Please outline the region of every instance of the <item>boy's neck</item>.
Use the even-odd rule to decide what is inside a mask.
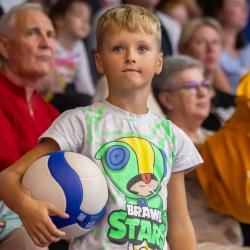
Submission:
[[[57,40],[60,45],[65,49],[69,51],[71,51],[73,48],[76,42],[80,40],[81,39],[71,37],[65,34],[63,33],[65,32],[58,32],[57,36]]]
[[[137,114],[145,114],[148,112],[147,103],[148,95],[144,95],[140,94],[140,96],[136,97],[136,95],[120,95],[109,93],[107,100],[109,102],[113,105],[126,111],[130,113]]]

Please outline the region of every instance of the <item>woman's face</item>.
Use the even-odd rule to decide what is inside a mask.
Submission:
[[[205,74],[210,73],[215,71],[219,65],[219,60],[221,51],[221,47],[222,47],[220,34],[215,29],[210,26],[206,25],[197,28],[194,32],[188,44],[183,49],[184,54],[190,55],[191,56],[199,60],[204,66],[205,70]]]
[[[211,86],[209,82],[204,81],[204,77],[201,71],[197,68],[190,68],[185,70],[181,73],[175,86],[173,90],[169,93],[169,97],[170,105],[172,108],[172,114],[176,113],[175,114],[180,117],[184,117],[191,121],[194,119],[199,119],[202,121],[208,116],[210,109],[210,104],[212,96]]]
[[[249,10],[249,6],[248,5],[247,0],[224,0],[222,8],[219,14],[218,13],[218,18],[223,27],[228,28],[234,28],[238,30],[239,31],[243,30],[246,26],[248,21]]]

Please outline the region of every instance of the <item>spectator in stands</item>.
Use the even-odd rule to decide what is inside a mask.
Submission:
[[[220,63],[223,70],[230,84],[232,94],[235,94],[241,76],[250,70],[250,44],[247,44],[245,39],[243,35],[244,34],[244,30],[247,24],[249,13],[249,8],[247,0],[210,0],[205,2],[203,10],[203,15],[213,17],[217,19],[220,23],[222,27],[223,31],[223,48],[222,53],[220,59]]]
[[[215,88],[225,92],[229,92],[229,86],[227,81],[220,83],[214,83],[215,73],[219,66],[219,61],[221,52],[222,44],[222,32],[220,24],[216,20],[212,18],[195,18],[186,23],[187,24],[183,27],[179,43],[179,53],[182,54],[189,55],[201,61],[204,66],[204,70],[205,78],[211,82]]]
[[[26,4],[15,7],[7,13],[2,16],[0,22],[0,53],[1,57],[0,78],[0,136],[1,140],[0,147],[0,170],[3,170],[19,159],[25,153],[37,144],[38,137],[50,126],[52,122],[58,115],[58,111],[43,99],[35,89],[36,81],[46,75],[49,71],[54,54],[55,34],[52,24],[48,17],[35,4]],[[30,249],[34,250],[42,249],[35,246],[24,229],[18,216],[9,209],[0,200],[0,248],[6,250],[14,250],[12,249],[25,250]]]
[[[201,127],[202,122],[209,114],[212,95],[212,86],[210,82],[204,78],[203,71],[203,65],[197,60],[191,57],[182,55],[178,56],[174,56],[166,57],[164,61],[164,66],[161,74],[154,77],[152,85],[154,94],[166,116],[186,132],[195,144],[197,147],[203,143],[206,138],[212,131],[209,132]]]
[[[86,38],[89,33],[90,29],[91,10],[88,0],[74,0],[70,1],[66,0],[60,0],[52,6],[49,14],[54,24],[57,33],[56,50],[54,66],[49,79],[45,78],[40,84],[40,89],[46,97],[53,104],[61,111],[79,106],[85,106],[91,102],[91,96],[95,93],[94,85],[90,69],[88,57],[86,49],[82,39]]]
[[[203,125],[207,128],[211,130],[218,130],[224,122],[226,120],[229,118],[234,110],[234,97],[230,93],[230,87],[228,82],[226,78],[223,79],[223,73],[220,67],[220,59],[222,44],[221,26],[215,19],[211,18],[198,18],[190,20],[183,28],[180,39],[179,46],[179,53],[191,56],[199,60],[204,66],[204,73],[205,79],[211,82],[215,91],[215,96],[213,99],[212,104],[211,113],[209,117]],[[218,76],[221,76],[220,81],[218,81]]]

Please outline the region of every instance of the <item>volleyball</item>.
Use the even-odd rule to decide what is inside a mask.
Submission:
[[[51,219],[58,228],[66,233],[64,239],[68,239],[77,237],[83,235],[89,231],[101,220],[105,213],[108,196],[108,190],[105,178],[101,171],[95,163],[87,157],[79,153],[64,151],[57,151],[45,155],[36,160],[28,169],[22,179],[22,186],[25,192],[35,199],[46,201],[52,203],[70,215],[69,219],[65,219],[58,216],[51,216]]]

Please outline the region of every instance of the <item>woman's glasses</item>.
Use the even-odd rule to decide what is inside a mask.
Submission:
[[[199,83],[195,81],[190,81],[186,82],[186,84],[177,88],[171,90],[168,92],[173,92],[181,90],[186,90],[193,94],[197,94],[200,90],[208,92],[211,91],[212,87],[211,83],[209,81],[205,80],[203,80],[203,81]]]

